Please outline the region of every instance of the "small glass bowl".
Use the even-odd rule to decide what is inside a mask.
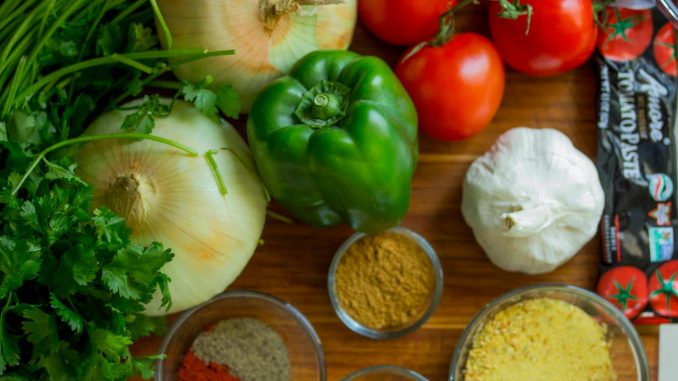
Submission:
[[[342,381],[428,381],[425,377],[414,371],[397,366],[389,365],[379,365],[377,366],[373,366],[361,369],[354,372],[345,377]]]
[[[290,359],[292,380],[315,381],[326,381],[326,373],[323,349],[319,338],[309,321],[292,305],[272,296],[252,291],[227,291],[180,315],[169,329],[161,344],[160,353],[166,357],[156,363],[156,381],[174,381],[184,355],[188,352],[196,336],[202,332],[205,327],[225,319],[246,317],[256,319],[270,326],[281,336],[286,345]]]
[[[459,339],[452,358],[450,368],[449,381],[463,381],[467,357],[476,336],[484,325],[492,319],[496,313],[508,307],[521,301],[545,297],[564,301],[580,308],[600,323],[604,324],[607,329],[607,337],[610,342],[610,351],[612,366],[617,375],[618,380],[650,381],[648,361],[642,342],[637,332],[630,321],[614,306],[601,297],[587,290],[575,286],[560,284],[540,284],[517,289],[507,293],[494,300],[481,309],[466,328]]]
[[[403,235],[413,240],[423,249],[431,263],[434,273],[435,278],[433,291],[430,296],[428,307],[424,309],[421,315],[404,326],[391,329],[379,330],[367,327],[363,325],[349,315],[341,306],[335,290],[336,271],[341,260],[349,247],[367,235],[364,233],[356,233],[349,237],[338,249],[333,259],[329,270],[328,279],[328,289],[330,300],[335,312],[341,321],[351,330],[361,335],[374,339],[390,339],[400,337],[415,331],[425,323],[432,315],[439,303],[442,295],[443,285],[443,272],[441,264],[437,255],[432,247],[423,237],[404,227],[395,227],[384,231]]]

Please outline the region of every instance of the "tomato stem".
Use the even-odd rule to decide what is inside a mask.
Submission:
[[[455,25],[454,14],[464,7],[470,4],[478,4],[479,0],[461,0],[458,4],[442,14],[439,18],[439,29],[435,38],[429,42],[429,45],[434,46],[441,46],[447,43],[452,37],[455,31]]]
[[[525,35],[529,33],[531,22],[531,18],[533,13],[533,9],[531,5],[520,4],[520,0],[498,0],[500,5],[501,9],[498,14],[499,17],[507,19],[515,20],[519,18],[520,16],[525,15],[527,16]]]

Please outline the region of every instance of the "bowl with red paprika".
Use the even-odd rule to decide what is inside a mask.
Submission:
[[[337,251],[331,264],[328,277],[328,291],[333,308],[340,320],[351,330],[361,335],[375,339],[389,339],[399,337],[415,331],[427,321],[435,310],[441,299],[443,286],[443,271],[436,252],[422,236],[404,227],[395,227],[379,233],[372,234],[356,233],[348,238]]]
[[[169,329],[161,344],[160,354],[165,357],[156,363],[156,381],[194,381],[207,380],[230,381],[274,381],[313,380],[324,381],[326,377],[324,354],[320,340],[313,327],[300,311],[288,303],[270,295],[252,291],[227,291],[179,316]]]

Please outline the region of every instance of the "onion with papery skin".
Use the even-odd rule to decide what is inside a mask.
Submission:
[[[76,156],[78,176],[93,187],[93,207],[104,205],[124,218],[132,230],[132,241],[145,245],[157,240],[174,252],[175,258],[162,269],[171,279],[169,287],[173,302],[172,308],[168,311],[160,307],[160,295],[156,295],[145,311],[152,316],[179,311],[201,303],[222,291],[240,274],[258,245],[264,224],[267,204],[265,192],[255,170],[248,147],[234,128],[223,121],[219,124],[201,113],[188,103],[176,100],[169,117],[155,117],[155,127],[152,134],[178,142],[195,150],[200,155],[193,157],[173,147],[152,141],[106,140],[91,142],[83,146]],[[132,111],[113,111],[99,117],[85,130],[85,135],[119,133],[124,117]],[[222,195],[207,156],[213,157],[228,194]],[[140,103],[136,101],[124,107]]]
[[[158,0],[159,7],[173,38],[173,48],[199,47],[211,50],[235,49],[235,55],[209,58],[177,66],[174,70],[175,76],[193,83],[204,80],[209,74],[214,77],[213,86],[218,87],[228,84],[233,85],[240,95],[243,112],[248,112],[255,96],[266,84],[288,72],[297,60],[311,51],[321,49],[346,49],[351,41],[356,21],[356,0]],[[163,45],[167,46],[163,32],[158,32]]]

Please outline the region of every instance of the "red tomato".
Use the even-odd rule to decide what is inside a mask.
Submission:
[[[359,17],[369,30],[381,39],[391,44],[404,45],[409,45],[423,41],[434,35],[438,29],[438,18],[446,11],[456,5],[457,0],[358,0],[358,7]]]
[[[661,265],[652,275],[649,281],[650,299],[650,303],[652,307],[658,314],[669,317],[678,317],[678,260],[672,260]]]
[[[426,45],[419,50],[417,46],[409,50],[397,64],[395,72],[412,98],[418,112],[420,131],[434,138],[444,140],[458,140],[472,136],[486,127],[494,116],[500,104],[504,92],[505,74],[501,60],[496,49],[488,39],[480,35],[472,33],[455,34],[445,45],[437,47]]]
[[[676,76],[678,72],[676,64],[674,43],[675,39],[673,29],[669,22],[660,29],[655,37],[653,44],[653,52],[656,62],[665,73],[672,76]]]
[[[596,45],[597,29],[593,19],[592,0],[521,0],[521,4],[532,6],[533,10],[529,32],[526,36],[527,24],[527,16],[523,15],[515,20],[501,18],[497,15],[500,10],[499,1],[489,1],[489,18],[492,37],[505,63],[521,72],[537,76],[547,76],[566,72],[583,64],[592,54]]]
[[[635,10],[623,8],[609,7],[606,9],[608,21],[607,26],[599,33],[597,46],[602,55],[611,60],[621,62],[632,60],[640,56],[648,47],[652,38],[653,30],[652,14],[650,9],[642,10]]]
[[[645,307],[648,301],[647,278],[644,272],[637,268],[630,266],[622,266],[613,268],[602,275],[599,280],[596,292],[610,302],[616,306],[630,319],[638,315]]]

